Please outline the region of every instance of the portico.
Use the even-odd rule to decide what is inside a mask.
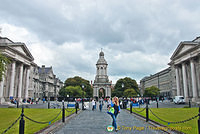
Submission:
[[[22,101],[22,99],[26,99],[28,98],[29,88],[29,78],[31,66],[35,65],[34,64],[33,62],[34,58],[33,57],[26,46],[23,43],[13,42],[7,38],[3,38],[5,39],[1,39],[0,46],[1,53],[9,58],[11,62],[7,67],[7,70],[3,79],[0,83],[0,103],[11,100],[12,99],[17,99],[20,101]]]
[[[188,102],[190,98],[193,102],[200,101],[200,80],[199,82],[200,76],[200,39],[199,37],[192,41],[187,41],[181,42],[173,54],[171,58],[171,62],[169,64],[175,71],[175,88],[177,92],[176,96],[183,96],[185,97],[185,101]]]

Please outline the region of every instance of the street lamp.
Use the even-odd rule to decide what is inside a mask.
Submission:
[[[84,101],[83,97],[84,93],[83,90],[84,92],[84,85],[82,83],[82,91],[83,89],[82,94],[82,110],[84,110]]]
[[[121,84],[122,88],[124,88],[124,83]]]
[[[67,100],[69,105],[69,95],[67,95]]]
[[[125,99],[123,96],[122,104],[122,108],[125,109],[125,104],[126,106],[125,102],[126,104]],[[121,84],[122,90],[124,87],[124,83]]]

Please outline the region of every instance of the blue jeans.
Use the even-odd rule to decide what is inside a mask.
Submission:
[[[112,115],[113,123],[112,121],[112,126],[114,126],[115,130],[117,129],[116,118],[114,114]]]
[[[93,105],[92,110],[96,109],[95,108],[95,105]]]
[[[99,108],[101,112],[102,110],[102,105],[100,103]]]

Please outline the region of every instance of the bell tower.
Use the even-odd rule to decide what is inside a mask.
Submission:
[[[109,81],[107,73],[107,66],[108,66],[107,62],[104,57],[104,53],[101,49],[101,52],[99,54],[99,58],[96,64],[96,74],[93,86],[93,97],[111,97],[111,83]]]

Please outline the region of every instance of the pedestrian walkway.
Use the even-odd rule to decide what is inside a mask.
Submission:
[[[117,125],[118,125],[120,129],[119,128],[118,132],[112,131],[114,132],[109,132],[106,130],[107,126],[111,125],[112,124],[112,120],[111,116],[106,113],[106,110],[105,105],[101,113],[98,109],[97,109],[93,111],[91,110],[86,110],[81,113],[74,118],[70,120],[69,121],[66,125],[57,132],[55,133],[58,134],[93,134],[91,133],[98,134],[113,133],[138,134],[160,134],[164,133],[163,131],[159,130],[154,130],[153,131],[154,127],[144,121],[140,120],[126,111],[125,110],[121,110],[121,113],[118,115],[117,120]]]

